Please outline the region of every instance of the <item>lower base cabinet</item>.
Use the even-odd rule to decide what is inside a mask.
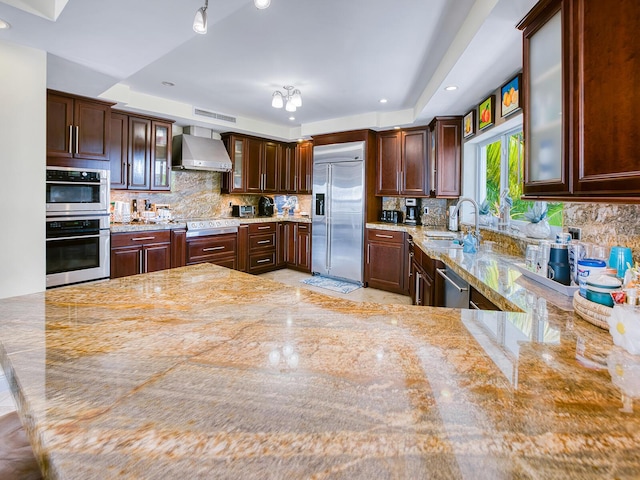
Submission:
[[[150,231],[131,233],[116,233],[111,235],[111,278],[116,278],[167,269],[171,267],[171,230],[162,231]]]
[[[311,225],[304,223],[286,222],[281,225],[282,235],[280,240],[283,247],[283,259],[285,267],[309,273],[311,272]]]
[[[401,294],[406,294],[405,283],[405,245],[404,232],[373,229],[367,229],[366,233],[365,256],[365,286]]]
[[[469,308],[472,309],[482,310],[501,311],[501,309],[473,287],[470,287],[470,293]]]
[[[186,242],[186,264],[190,265],[207,262],[233,269],[237,269],[238,264],[237,259],[237,233],[226,234],[189,238]]]
[[[262,223],[250,224],[248,230],[248,259],[247,272],[254,274],[264,273],[273,270],[277,268],[277,240],[278,224],[275,222]]]
[[[117,233],[111,234],[111,278],[115,278],[206,262],[253,274],[259,274],[281,268],[290,268],[305,272],[311,272],[311,225],[307,223],[287,222],[266,222],[240,225],[236,233],[187,238],[186,229]]]
[[[433,306],[437,306],[441,304],[442,288],[438,281],[438,277],[436,274],[436,268],[443,268],[443,263],[430,257],[420,249],[414,247],[413,242],[409,241],[408,244],[410,263],[410,271],[408,275],[409,289],[409,293],[412,299],[413,305]]]

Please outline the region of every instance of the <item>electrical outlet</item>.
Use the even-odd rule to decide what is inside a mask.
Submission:
[[[427,206],[423,206],[423,214],[425,214],[425,215],[429,213],[429,207]]]
[[[573,240],[581,240],[581,229],[577,227],[568,227],[568,232],[571,236]]]

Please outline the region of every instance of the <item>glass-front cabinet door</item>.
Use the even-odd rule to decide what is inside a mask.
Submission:
[[[526,17],[519,27],[523,29],[524,45],[524,95],[526,154],[524,186],[524,196],[553,195],[569,193],[570,189],[569,166],[569,105],[569,99],[563,95],[563,85],[568,79],[569,64],[565,66],[563,28],[564,14],[562,1],[551,1],[543,11],[537,12],[533,18]]]
[[[152,124],[152,137],[153,143],[152,148],[151,171],[151,190],[170,190],[170,180],[171,164],[170,160],[171,144],[171,125],[167,123],[154,121]]]

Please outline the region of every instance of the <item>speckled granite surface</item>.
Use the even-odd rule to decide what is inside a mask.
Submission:
[[[117,223],[113,223],[109,226],[112,233],[161,230],[170,229],[178,229],[187,227],[185,222],[157,223],[141,223],[136,222],[127,224]],[[288,222],[307,223],[311,223],[311,219],[308,217],[298,217],[293,216],[289,217],[265,217],[243,218],[239,219],[241,224],[261,223],[266,222],[283,221]]]
[[[59,479],[362,478],[472,478],[573,479],[638,478],[640,474],[640,409],[627,393],[633,385],[633,366],[640,362],[613,347],[609,334],[593,326],[573,322],[573,317],[543,319],[533,314],[494,312],[355,303],[306,291],[209,264],[204,264],[65,288],[0,301],[0,359],[35,451],[47,478]]]

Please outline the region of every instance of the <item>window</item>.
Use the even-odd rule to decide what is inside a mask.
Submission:
[[[492,212],[497,213],[504,200],[500,197],[505,194],[512,200],[511,217],[514,224],[527,221],[525,215],[534,202],[520,200],[523,190],[524,144],[522,127],[518,127],[486,140],[478,145],[479,166],[478,171],[477,201],[480,205],[486,200]],[[562,203],[549,203],[547,217],[551,226],[562,227]]]

